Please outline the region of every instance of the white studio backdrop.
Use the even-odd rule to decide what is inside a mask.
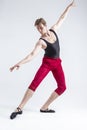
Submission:
[[[3,108],[6,106],[15,108],[20,102],[28,86],[31,82],[35,74],[41,63],[43,55],[44,55],[44,51],[40,52],[38,56],[30,62],[20,67],[19,71],[14,70],[13,72],[9,72],[9,68],[25,57],[25,56],[31,52],[34,47],[40,36],[35,27],[34,28],[34,23],[37,18],[42,17],[46,19],[49,28],[57,21],[59,17],[66,7],[72,0],[56,0],[52,1],[48,0],[36,0],[38,1],[32,0],[0,0],[0,104]],[[58,33],[60,44],[61,49],[61,53],[62,65],[65,73],[67,88],[66,92],[57,100],[51,106],[58,110],[59,109],[87,109],[87,82],[86,78],[87,72],[87,36],[86,38],[87,31],[86,26],[87,28],[87,16],[86,18],[87,7],[86,9],[87,1],[85,0],[76,0],[76,6],[71,9],[66,19],[60,28]],[[51,73],[50,72],[46,78],[43,81],[38,88],[30,101],[25,108],[32,109],[39,109],[49,96],[56,87],[56,83]]]

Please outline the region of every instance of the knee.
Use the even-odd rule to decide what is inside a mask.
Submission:
[[[37,87],[31,86],[30,86],[27,88],[35,92],[36,88]]]
[[[32,82],[28,87],[28,89],[32,89],[30,90],[35,91],[37,87],[37,85]]]
[[[59,95],[60,95],[64,93],[66,89],[66,88],[65,84],[63,87],[59,87],[54,91]]]

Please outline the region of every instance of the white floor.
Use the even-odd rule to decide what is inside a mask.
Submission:
[[[40,113],[39,110],[35,111],[36,110],[30,110],[26,109],[24,110],[22,115],[17,116],[17,118],[13,120],[11,120],[10,121],[9,116],[12,111],[12,110],[7,107],[8,108],[4,107],[0,107],[0,130],[87,130],[87,111],[85,110],[60,110],[55,113],[56,114]]]

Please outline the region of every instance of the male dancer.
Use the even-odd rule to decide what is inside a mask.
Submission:
[[[60,54],[60,49],[59,42],[58,38],[57,33],[62,22],[64,21],[65,17],[71,8],[72,7],[74,6],[74,0],[67,6],[67,7],[59,18],[57,22],[49,29],[47,27],[46,21],[42,18],[37,19],[35,22],[35,26],[41,35],[40,38],[36,44],[35,47],[32,52],[28,55],[22,60],[10,68],[10,71],[13,71],[15,69],[19,69],[19,68],[21,65],[26,63],[30,61],[43,49],[44,49],[45,53],[43,58],[42,63],[33,80],[29,86],[21,102],[17,108],[10,116],[11,119],[14,119],[18,114],[22,114],[22,110],[25,105],[29,99],[30,99],[41,82],[46,76],[49,72],[50,71],[51,71],[57,83],[57,87],[43,106],[41,107],[40,112],[44,112],[48,113],[48,112],[52,113],[56,111],[53,110],[48,108],[51,103],[66,90],[66,87],[64,74],[61,63]]]

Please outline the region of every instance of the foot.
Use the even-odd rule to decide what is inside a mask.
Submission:
[[[47,109],[43,110],[40,109],[40,112],[47,113],[55,113],[55,111],[51,109]]]
[[[18,114],[22,114],[23,113],[21,109],[18,107],[15,112],[14,112],[10,115],[10,119],[14,119]]]

